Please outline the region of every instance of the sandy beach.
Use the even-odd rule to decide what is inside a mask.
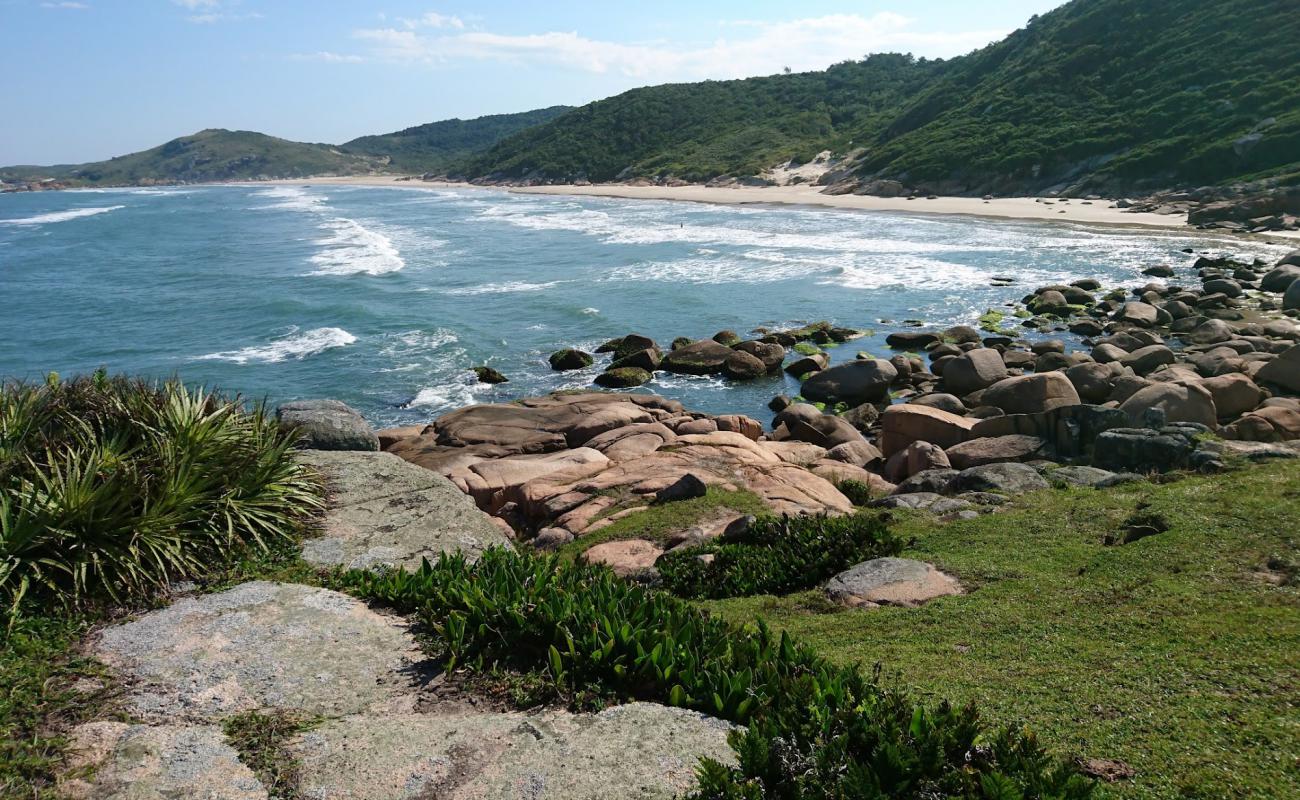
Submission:
[[[564,185],[507,188],[515,193],[693,202],[728,205],[774,204],[871,211],[973,216],[999,219],[1048,221],[1186,231],[1194,230],[1182,216],[1142,212],[1132,213],[1113,207],[1111,201],[1059,200],[1025,197],[984,199],[971,197],[897,198],[851,195],[825,195],[814,186],[730,187],[682,186],[634,186],[618,184],[599,184],[586,186]],[[403,188],[483,188],[472,184],[437,181],[402,180],[400,176],[375,175],[326,177],[269,182],[302,185],[358,185]],[[1264,240],[1300,240],[1300,232],[1286,231],[1268,233],[1260,238]]]

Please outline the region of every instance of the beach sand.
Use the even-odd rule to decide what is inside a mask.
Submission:
[[[987,218],[1046,221],[1152,228],[1192,232],[1184,215],[1169,215],[1144,212],[1132,213],[1112,207],[1111,201],[1055,200],[1048,198],[996,198],[989,200],[968,197],[906,198],[821,194],[816,186],[727,187],[683,186],[633,186],[618,184],[598,184],[585,186],[566,185],[507,188],[515,193],[677,201],[730,205],[775,204],[872,211],[976,216]],[[301,185],[356,185],[416,188],[481,188],[467,183],[404,181],[397,176],[340,176],[270,182]],[[1260,238],[1265,240],[1300,239],[1300,232],[1287,231],[1264,234]]]

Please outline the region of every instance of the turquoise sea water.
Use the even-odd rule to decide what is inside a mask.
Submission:
[[[1186,249],[1273,258],[1287,249],[1222,237],[966,218],[770,207],[723,207],[681,203],[510,194],[495,190],[281,185],[72,191],[0,196],[0,377],[36,379],[51,369],[67,375],[98,369],[181,378],[276,401],[328,395],[352,403],[378,425],[415,423],[454,407],[588,385],[604,361],[588,372],[552,373],[545,357],[563,346],[591,347],[634,330],[667,345],[675,336],[706,337],[725,327],[744,334],[756,326],[784,327],[821,319],[874,332],[832,351],[834,361],[851,360],[859,350],[885,355],[883,336],[913,317],[936,327],[968,322],[1042,284],[1094,276],[1108,286],[1145,284],[1141,269],[1156,264],[1188,265]],[[747,383],[661,374],[645,389],[676,398],[701,411],[762,414],[767,398],[798,387],[784,375]],[[476,384],[468,367],[489,363],[511,378],[495,388]],[[994,274],[1017,278],[1013,287],[990,286]]]

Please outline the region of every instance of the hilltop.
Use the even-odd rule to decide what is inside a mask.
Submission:
[[[939,193],[1018,193],[1074,185],[1101,192],[1144,190],[1300,174],[1300,63],[1292,46],[1300,36],[1300,18],[1285,0],[1074,0],[986,48],[944,62],[881,54],[818,72],[638,89],[582,107],[547,124],[520,133],[457,165],[462,177],[547,183],[650,177],[700,181],[722,176],[749,176],[787,159],[801,164],[826,149],[842,159],[831,179],[894,179]]]
[[[370,172],[383,165],[375,157],[346,154],[329,145],[294,142],[255,132],[207,129],[194,134],[174,139],[155,148],[98,162],[50,167],[12,167],[0,169],[0,178],[7,180],[29,180],[39,178],[54,178],[102,185],[241,180],[264,178],[292,178],[326,174],[354,174]]]
[[[492,115],[466,120],[457,118],[410,127],[393,133],[360,137],[340,145],[338,149],[344,153],[388,158],[391,169],[408,172],[436,171],[444,169],[455,160],[465,158],[490,147],[502,139],[526,128],[550,121],[571,110],[570,106],[554,106],[520,113]]]
[[[109,185],[204,182],[380,173],[420,172],[444,168],[453,158],[465,158],[526,127],[550,120],[569,109],[558,106],[524,113],[488,116],[470,120],[453,119],[414,127],[388,134],[362,137],[340,145],[296,142],[256,132],[207,129],[147,150],[85,164],[46,166],[17,166],[0,168],[0,181],[27,182],[53,178],[63,183]]]

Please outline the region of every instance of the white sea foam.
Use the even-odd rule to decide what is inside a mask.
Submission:
[[[58,212],[53,212],[22,218],[0,220],[0,224],[19,226],[27,226],[57,223],[106,213],[123,208],[123,204],[103,207],[87,207]]]
[[[596,308],[592,307],[588,307],[581,310],[582,314],[591,316],[600,315],[600,310]]]
[[[487,284],[471,287],[462,287],[442,290],[442,294],[457,296],[467,296],[487,294],[500,294],[542,291],[558,285],[564,281],[554,281],[542,283],[532,283],[514,281],[492,284]]]
[[[357,341],[355,336],[341,328],[325,327],[299,333],[296,328],[286,335],[263,345],[247,347],[239,350],[219,352],[199,356],[196,360],[221,360],[238,364],[257,363],[275,363],[290,359],[300,360],[327,350],[349,345]]]
[[[273,188],[252,192],[253,197],[270,199],[278,201],[258,208],[263,209],[280,209],[313,212],[322,211],[328,196],[312,194],[303,188],[291,186],[278,186]]]
[[[328,219],[319,226],[330,234],[314,242],[323,249],[309,259],[318,267],[311,275],[344,275],[361,274],[378,275],[398,271],[405,267],[405,262],[389,237],[352,219],[339,217]]]

